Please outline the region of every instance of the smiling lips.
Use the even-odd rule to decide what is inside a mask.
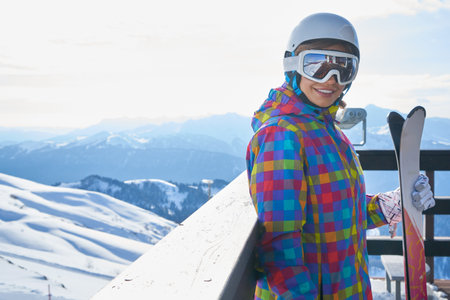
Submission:
[[[326,89],[314,89],[320,94],[324,94],[326,96],[333,94],[335,92],[334,90]]]

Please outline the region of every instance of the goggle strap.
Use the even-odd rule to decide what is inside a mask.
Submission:
[[[286,72],[291,71],[295,71],[297,70],[299,65],[299,61],[300,57],[298,56],[293,56],[289,57],[285,57],[283,61],[284,71]]]

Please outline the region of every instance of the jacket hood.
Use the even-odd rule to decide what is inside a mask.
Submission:
[[[295,93],[290,85],[285,83],[279,88],[271,90],[268,97],[259,109],[254,114],[252,121],[252,127],[255,132],[265,123],[272,118],[286,115],[299,116],[303,115],[309,118],[316,119],[320,122],[325,122],[325,120],[333,122],[337,111],[339,107],[337,103],[336,103],[329,107],[325,108],[320,108],[304,103]]]

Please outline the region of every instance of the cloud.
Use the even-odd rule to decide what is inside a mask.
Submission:
[[[35,125],[43,120],[47,122],[97,122],[103,117],[130,116],[156,117],[164,115],[196,115],[225,112],[237,112],[248,116],[259,106],[270,88],[280,84],[283,78],[281,57],[291,29],[306,15],[323,10],[344,15],[355,23],[364,46],[363,63],[371,62],[370,72],[386,75],[369,75],[363,69],[348,96],[350,104],[375,103],[383,102],[391,106],[412,105],[423,99],[430,100],[426,105],[434,108],[438,102],[446,107],[449,84],[447,75],[437,76],[436,67],[418,55],[411,58],[426,64],[420,71],[415,64],[409,75],[388,75],[398,70],[407,73],[403,63],[412,61],[404,55],[418,48],[415,44],[407,44],[387,61],[385,56],[399,47],[391,41],[398,39],[393,33],[386,39],[391,24],[398,21],[398,15],[415,16],[425,12],[441,11],[443,18],[449,19],[450,1],[423,0],[386,0],[372,1],[350,0],[319,0],[307,2],[295,0],[232,0],[219,2],[204,0],[182,1],[130,0],[126,2],[117,0],[15,0],[0,1],[0,92],[10,99],[28,99],[27,108],[36,107]],[[413,17],[403,19],[402,31],[390,30],[404,36],[405,30],[416,38],[404,37],[412,43],[423,43],[423,35],[432,36],[435,29],[430,29],[422,35],[416,35],[416,28],[427,29]],[[442,53],[426,49],[427,59],[432,60]],[[9,102],[9,114],[17,107],[16,120],[20,119],[21,109]],[[45,117],[37,115],[50,108],[53,112]],[[426,68],[431,75],[418,75]],[[427,41],[422,48],[430,47]],[[441,114],[443,110],[436,109],[436,113]],[[444,40],[439,34],[437,40]]]
[[[29,71],[34,69],[26,66],[12,64],[4,63],[0,62],[0,70],[3,69],[23,70]]]
[[[442,9],[450,9],[450,1],[428,0],[423,1],[421,0],[387,0],[369,1],[347,0],[341,1],[332,1],[331,6],[333,11],[337,11],[344,15],[348,15],[352,18],[357,19],[362,19],[386,17],[397,14],[404,15],[414,15],[423,11],[433,12]],[[318,4],[322,3],[318,0]]]
[[[418,105],[430,104],[432,103],[429,99],[423,98],[420,98],[416,99],[417,106]]]

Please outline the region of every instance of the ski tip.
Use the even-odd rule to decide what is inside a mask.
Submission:
[[[404,118],[398,113],[393,111],[389,113],[387,117],[387,121],[388,123],[399,122],[403,122],[404,120]]]
[[[408,118],[409,118],[418,111],[423,111],[424,116],[426,116],[426,111],[424,107],[420,106],[417,106],[413,108],[409,113],[407,117]]]
[[[394,147],[398,158],[400,147],[400,139],[402,130],[405,120],[399,113],[393,111],[391,112],[390,112],[387,118],[387,121],[391,135],[393,141]]]

